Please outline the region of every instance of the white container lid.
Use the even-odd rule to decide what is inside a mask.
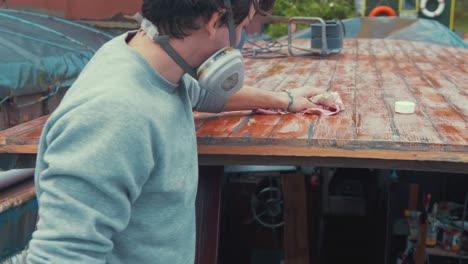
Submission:
[[[406,101],[396,101],[395,104],[395,112],[399,113],[410,114],[414,113],[415,109],[415,104],[414,102]]]

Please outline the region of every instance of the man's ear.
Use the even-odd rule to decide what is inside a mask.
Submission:
[[[216,34],[216,31],[219,27],[220,21],[222,17],[226,11],[225,9],[221,9],[218,11],[213,13],[208,21],[205,25],[207,31],[210,39],[214,38]]]

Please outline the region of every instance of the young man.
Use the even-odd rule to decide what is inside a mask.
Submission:
[[[197,67],[218,50],[230,45],[229,32],[235,33],[235,44],[239,42],[241,29],[248,25],[256,10],[255,6],[271,7],[273,0],[264,0],[254,4],[249,0],[144,0],[142,11],[146,23],[142,30],[122,35],[105,44],[94,56],[45,125],[40,142],[35,179],[39,209],[39,222],[29,246],[28,263],[133,263],[190,264],[194,262],[195,246],[195,201],[198,177],[197,148],[192,110],[214,112],[263,108],[288,108],[292,112],[315,106],[302,96],[310,96],[311,91],[297,90],[290,96],[283,92],[273,92],[245,87],[228,98],[201,87],[197,81],[188,75],[182,66]],[[157,36],[168,36],[166,45]]]

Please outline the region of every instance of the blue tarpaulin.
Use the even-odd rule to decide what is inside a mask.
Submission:
[[[9,9],[0,9],[0,101],[5,97],[31,94],[56,90],[63,87],[70,87],[86,64],[100,46],[112,38],[112,36],[92,28],[61,19],[39,14]]]

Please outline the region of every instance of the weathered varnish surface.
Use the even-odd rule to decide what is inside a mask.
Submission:
[[[468,50],[400,40],[364,39],[348,39],[341,54],[326,58],[288,58],[264,60],[246,59],[246,84],[265,89],[278,91],[303,86],[317,87],[340,93],[346,110],[335,116],[280,115],[274,116],[254,115],[248,112],[243,112],[209,116],[195,115],[196,119],[200,153],[210,155],[201,162],[218,164],[255,163],[267,164],[271,163],[306,164],[310,161],[322,164],[318,158],[350,159],[350,163],[366,162],[354,165],[415,169],[444,170],[468,172],[468,132],[467,128],[468,106]],[[412,101],[417,104],[415,114],[399,114],[394,111],[394,103],[401,100]],[[377,164],[376,160],[389,161],[388,166]],[[459,166],[451,169],[450,161]],[[340,165],[339,160],[329,164]],[[404,164],[399,161],[414,162]]]
[[[340,93],[346,110],[335,116],[313,116],[292,114],[284,115],[255,115],[249,111],[214,114],[194,113],[200,155],[202,164],[219,163],[283,163],[294,164],[296,160],[307,164],[307,157],[315,161],[319,158],[351,159],[353,163],[360,160],[381,160],[409,162],[442,162],[447,169],[453,164],[457,164],[455,171],[468,172],[468,132],[467,128],[468,112],[468,49],[455,48],[401,40],[365,39],[347,39],[343,50],[340,54],[324,58],[314,57],[304,57],[269,59],[245,59],[246,84],[259,88],[278,91],[302,86],[319,87]],[[36,151],[39,134],[46,116],[21,126],[5,130],[0,132],[0,152],[21,152],[30,153]],[[401,100],[414,101],[417,105],[415,114],[399,114],[394,112],[394,102]],[[431,164],[438,170],[448,170],[437,165]],[[417,169],[421,164],[409,167]]]

